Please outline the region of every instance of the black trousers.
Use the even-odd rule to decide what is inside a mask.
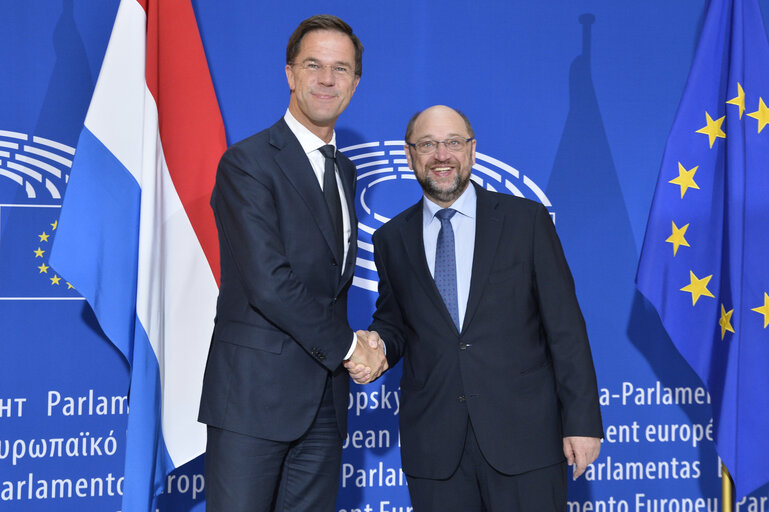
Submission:
[[[327,380],[321,404],[314,420],[308,431],[299,439],[287,443],[257,438],[208,426],[205,465],[206,489],[206,511],[211,512],[331,512],[335,510],[341,461],[342,443],[335,416],[330,380]]]
[[[486,460],[479,447],[471,424],[469,420],[463,454],[457,469],[448,479],[442,480],[407,477],[408,486],[414,512],[565,512],[567,491],[567,466],[565,461],[561,463],[516,475],[506,475],[495,470]]]

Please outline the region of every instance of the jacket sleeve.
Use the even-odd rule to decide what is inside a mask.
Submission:
[[[401,308],[392,290],[387,267],[383,237],[380,232],[375,232],[373,236],[375,262],[379,278],[378,293],[375,312],[369,330],[377,331],[384,342],[386,347],[386,356],[390,369],[402,358],[405,348],[404,323],[401,312]]]
[[[538,205],[534,217],[532,253],[535,291],[541,318],[553,363],[562,418],[564,436],[580,436],[603,437],[603,433],[595,372],[584,320],[579,307],[571,274],[553,224],[547,211],[542,205]]]

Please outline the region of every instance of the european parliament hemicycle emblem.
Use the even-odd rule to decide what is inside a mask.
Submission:
[[[413,171],[408,167],[402,140],[389,140],[355,145],[339,149],[357,166],[357,192],[356,202],[358,213],[358,253],[353,286],[376,292],[378,280],[374,259],[371,237],[377,228],[401,211],[415,203],[422,193]],[[555,222],[555,213],[549,200],[542,190],[534,181],[514,167],[488,155],[476,151],[476,159],[471,179],[480,186],[488,190],[503,192],[538,201],[547,207]]]
[[[0,192],[3,203],[7,203],[8,196],[4,193],[12,181],[16,185],[14,202],[33,203],[52,203],[60,204],[75,152],[75,148],[47,139],[12,131],[0,130],[0,183],[5,182],[0,188]]]
[[[52,140],[13,131],[0,130],[0,267],[4,277],[0,282],[0,299],[27,299],[78,298],[76,291],[47,264],[56,230],[63,196],[76,148]]]

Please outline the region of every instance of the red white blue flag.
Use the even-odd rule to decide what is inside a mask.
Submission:
[[[214,219],[208,204],[218,160],[226,147],[224,128],[190,0],[122,0],[77,148],[65,196],[50,263],[91,305],[105,334],[125,356],[131,368],[123,505],[123,512],[147,512],[162,489],[167,473],[204,452],[206,427],[196,422],[201,382],[214,319],[219,264]]]

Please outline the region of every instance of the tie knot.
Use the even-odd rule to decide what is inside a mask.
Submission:
[[[328,144],[323,146],[319,148],[319,150],[323,155],[326,158],[334,160],[335,156],[335,147],[332,145]]]
[[[442,223],[445,221],[449,221],[457,211],[453,209],[449,208],[445,208],[438,211],[437,211],[435,215],[440,219]]]

